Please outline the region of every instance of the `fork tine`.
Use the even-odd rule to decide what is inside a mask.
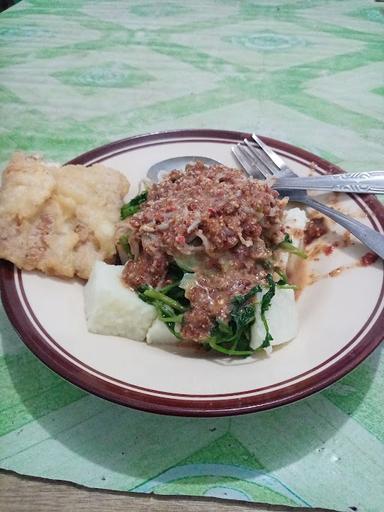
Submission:
[[[270,171],[266,167],[261,161],[261,160],[256,157],[255,156],[248,146],[245,138],[244,140],[239,146],[243,153],[247,155],[248,159],[257,170],[261,173],[264,178],[269,178],[271,175]]]
[[[274,175],[280,172],[280,168],[271,160],[267,154],[265,154],[263,150],[255,144],[256,145],[251,144],[254,154],[254,158],[260,161],[269,171],[271,175]]]
[[[239,147],[239,145],[235,145],[237,146],[232,146],[232,151],[236,158],[244,169],[245,169],[248,174],[250,174],[249,164],[244,154],[244,157]]]
[[[252,134],[253,139],[257,144],[268,156],[277,167],[281,170],[281,168],[286,165],[285,164],[284,160],[277,155],[274,151],[265,144],[264,144],[260,138],[255,135],[257,134]]]
[[[233,151],[237,159],[238,159],[242,166],[245,170],[250,176],[254,176],[258,171],[255,165],[253,160],[250,159],[249,155],[245,152],[243,147],[242,147],[239,142],[233,149]]]
[[[244,142],[248,148],[249,152],[252,156],[252,158],[259,162],[266,170],[268,176],[274,175],[279,169],[276,170],[275,163],[271,162],[267,155],[264,155],[261,149],[256,146],[255,143],[251,142],[247,139],[244,139]]]
[[[235,156],[248,175],[257,179],[264,178],[264,176],[261,172],[259,168],[256,164],[253,158],[251,158],[246,152],[244,146],[242,146],[240,142],[237,145],[232,147],[232,151]]]
[[[252,164],[261,174],[264,178],[268,178],[271,176],[271,172],[268,168],[253,152],[248,140],[244,139],[244,141],[240,143],[240,147],[241,151],[247,155],[249,160]]]

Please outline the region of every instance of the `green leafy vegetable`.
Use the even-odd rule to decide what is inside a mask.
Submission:
[[[288,234],[286,234],[284,240],[279,244],[279,248],[280,248],[285,251],[295,255],[305,260],[308,256],[306,252],[298,248],[294,245],[293,246],[292,240]]]
[[[183,272],[188,273],[192,273],[194,272],[197,265],[196,259],[192,256],[182,256],[184,257],[179,257],[175,260],[174,265],[178,266]]]
[[[251,337],[251,328],[255,321],[256,303],[254,299],[257,293],[262,291],[261,286],[255,286],[247,294],[235,296],[231,303],[232,308],[230,313],[228,322],[216,321],[211,333],[204,346],[208,350],[214,350],[230,356],[247,356],[252,354],[256,351],[250,347]],[[180,330],[185,312],[189,309],[189,302],[185,295],[185,291],[178,286],[183,276],[184,271],[173,261],[169,267],[168,278],[172,280],[170,284],[160,289],[156,289],[148,285],[139,286],[136,291],[141,299],[155,307],[160,320],[164,322],[172,333],[181,340]],[[261,348],[269,347],[272,338],[265,315],[269,308],[278,283],[274,282],[271,273],[267,277],[269,289],[263,296],[261,302],[261,319],[267,332]],[[285,274],[279,273],[282,287],[288,285]]]
[[[142,285],[136,290],[140,298],[144,301],[154,306],[156,310],[159,319],[166,325],[173,335],[179,339],[181,339],[179,328],[182,322],[184,309],[182,305],[178,303],[164,293],[147,285]]]
[[[264,268],[266,270],[269,272],[273,271],[274,267],[272,261],[268,260],[265,260],[261,262],[261,264]]]
[[[173,261],[169,266],[167,278],[171,283],[160,289],[155,289],[147,285],[141,285],[136,291],[142,300],[154,306],[157,312],[158,317],[178,339],[182,339],[179,331],[183,319],[183,315],[189,305],[189,301],[185,297],[184,290],[178,287],[184,273]]]
[[[288,289],[297,290],[298,288],[298,286],[291,284],[282,284],[276,283],[277,287],[280,289]]]
[[[176,314],[173,308],[167,304],[163,302],[154,300],[152,304],[155,308],[157,312],[159,320],[165,323],[168,328],[176,338],[182,339],[179,332],[179,327],[181,324],[183,318],[183,314]]]
[[[147,199],[148,193],[148,191],[145,191],[140,194],[136,196],[130,201],[122,206],[120,212],[122,221],[128,217],[133,215],[139,211],[140,207],[140,205],[144,203]]]
[[[261,302],[261,319],[263,323],[264,327],[266,331],[266,335],[262,344],[260,348],[265,348],[270,346],[270,342],[274,338],[270,335],[269,326],[265,314],[269,309],[271,305],[272,298],[274,297],[276,288],[276,284],[273,279],[271,274],[268,274],[267,279],[269,285],[269,289],[263,296]]]
[[[275,273],[277,273],[279,275],[280,279],[276,284],[278,288],[283,289],[290,289],[297,290],[298,288],[297,286],[289,283],[287,275],[283,272],[277,269],[275,269]]]
[[[167,279],[172,281],[173,282],[180,282],[184,275],[186,271],[175,261],[173,261],[168,265]]]
[[[259,285],[250,290],[247,294],[236,296],[232,301],[232,308],[228,323],[217,320],[210,336],[207,340],[207,344],[212,349],[230,356],[247,356],[253,354],[254,350],[250,348],[251,334],[251,327],[255,320],[255,301],[250,302],[261,289]]]
[[[123,235],[120,237],[118,242],[123,249],[126,254],[127,254],[128,258],[132,259],[133,257],[127,235]]]
[[[185,312],[185,307],[176,300],[170,297],[160,290],[157,290],[147,285],[143,285],[138,288],[139,297],[147,302],[152,303],[156,301],[160,302],[169,306],[174,310],[181,312]]]
[[[189,301],[185,297],[185,290],[179,286],[185,274],[184,270],[181,269],[175,261],[174,261],[169,264],[167,275],[167,281],[171,283],[158,290],[161,291],[160,292],[177,301],[186,308],[189,306]]]
[[[275,273],[280,277],[280,280],[276,283],[279,285],[283,285],[288,284],[288,278],[287,274],[282,271],[278,269],[274,269]]]
[[[247,350],[243,350],[243,351],[236,348],[235,349],[227,348],[222,343],[217,342],[217,337],[210,337],[208,341],[208,345],[211,349],[222,353],[231,356],[236,356],[245,357],[253,354],[254,350],[253,349]]]

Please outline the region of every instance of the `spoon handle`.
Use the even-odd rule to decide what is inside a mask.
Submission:
[[[384,171],[375,171],[373,172],[358,172],[332,175],[305,177],[278,177],[274,183],[273,188],[289,190],[317,190],[341,192],[354,193],[384,193]]]

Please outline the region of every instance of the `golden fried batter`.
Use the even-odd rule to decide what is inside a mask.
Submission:
[[[78,165],[69,165],[61,167],[44,163],[39,157],[16,153],[4,171],[0,191],[0,257],[11,261],[18,267],[25,270],[37,269],[47,274],[65,277],[77,276],[87,279],[95,260],[107,260],[115,254],[114,236],[115,226],[119,220],[120,207],[129,187],[128,180],[120,173],[97,164],[90,167]]]

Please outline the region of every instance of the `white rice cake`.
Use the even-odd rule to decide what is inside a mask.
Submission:
[[[88,329],[91,332],[99,334],[112,335],[124,337],[139,341],[144,341],[148,330],[156,318],[156,309],[140,299],[135,292],[124,285],[121,280],[122,266],[109,265],[98,260],[93,267],[89,280],[84,288],[84,295],[85,311]]]
[[[294,290],[290,289],[283,289],[276,287],[275,296],[272,298],[270,308],[266,311],[265,315],[273,341],[270,342],[272,346],[291,341],[298,333],[299,326],[297,306],[295,301]],[[257,297],[258,303],[256,306],[256,320],[251,329],[251,348],[256,349],[261,346],[266,335],[266,331],[263,323],[261,319],[261,299],[266,290]]]
[[[304,235],[304,230],[308,219],[305,210],[296,207],[288,210],[287,209],[285,221],[287,231],[291,237],[294,245],[298,247],[302,247]]]
[[[148,344],[172,344],[179,343],[179,340],[172,333],[168,328],[165,323],[160,320],[156,318],[147,333],[146,339]]]
[[[296,207],[287,210],[285,216],[285,224],[287,233],[289,234],[292,240],[293,245],[299,248],[302,248],[304,243],[304,232],[308,219],[305,210]],[[279,263],[282,269],[287,267],[289,257],[292,256],[288,252],[281,250],[279,256]]]

